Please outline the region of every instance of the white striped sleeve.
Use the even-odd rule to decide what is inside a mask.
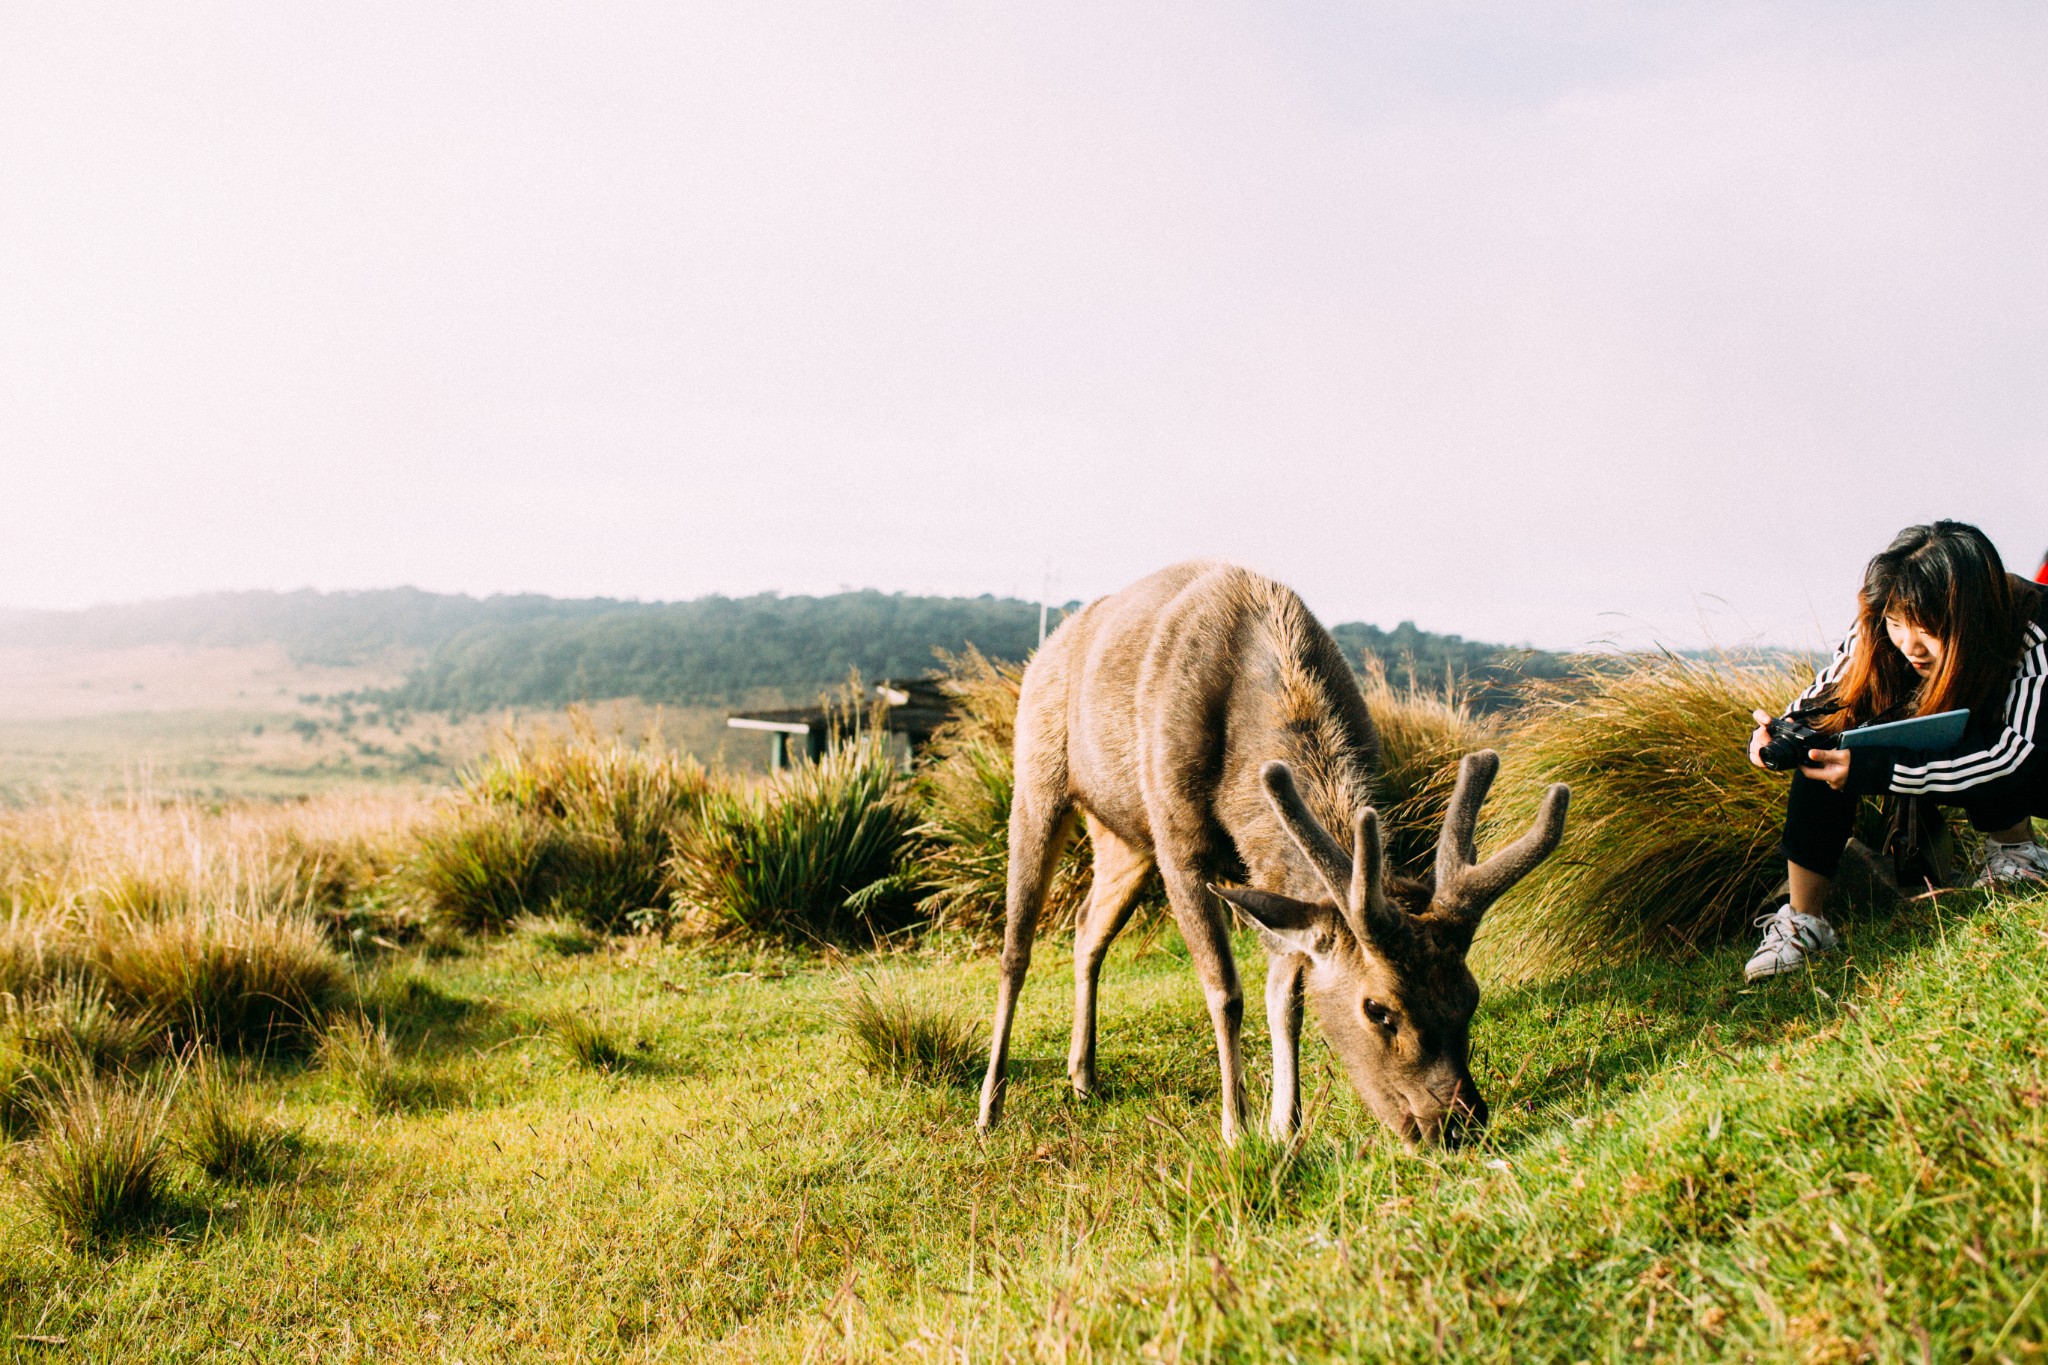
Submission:
[[[2028,626],[2024,639],[2024,652],[2008,692],[2002,729],[1988,746],[1971,752],[1917,764],[1895,763],[1891,790],[1901,794],[1955,793],[2016,773],[2034,753],[2042,712],[2044,691],[2048,691],[2048,633],[2037,623]]]
[[[1787,714],[1815,700],[1840,677],[1849,662],[1858,637],[1856,627],[1852,627],[1837,649],[1832,659],[1817,675],[1815,681],[1785,710]]]

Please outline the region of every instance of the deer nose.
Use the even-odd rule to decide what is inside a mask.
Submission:
[[[1489,1116],[1488,1106],[1473,1084],[1468,1081],[1461,1086],[1457,1095],[1446,1110],[1443,1121],[1443,1142],[1446,1147],[1456,1147],[1469,1140],[1476,1139],[1485,1129]]]
[[[1489,1115],[1488,1107],[1469,1076],[1461,1076],[1446,1084],[1428,1087],[1429,1103],[1415,1107],[1417,1135],[1422,1141],[1440,1143],[1446,1147],[1456,1147],[1476,1137],[1485,1128]]]

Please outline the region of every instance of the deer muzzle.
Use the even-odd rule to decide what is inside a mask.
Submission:
[[[1469,1075],[1461,1074],[1440,1088],[1433,1087],[1412,1106],[1408,1124],[1401,1125],[1403,1136],[1418,1144],[1456,1147],[1479,1136],[1488,1122],[1489,1108]]]

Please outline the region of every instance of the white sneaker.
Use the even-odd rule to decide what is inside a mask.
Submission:
[[[1978,887],[2020,886],[2048,884],[2048,851],[2034,841],[2012,845],[1989,840],[1984,866],[1973,884]]]
[[[1762,942],[1745,967],[1745,978],[1751,982],[1799,969],[1810,956],[1836,948],[1839,940],[1830,925],[1823,919],[1797,912],[1787,903],[1773,914],[1761,917],[1755,922],[1764,928]]]

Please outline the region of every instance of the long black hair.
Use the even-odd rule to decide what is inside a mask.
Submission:
[[[2018,660],[2028,613],[1990,540],[1975,525],[1945,520],[1904,529],[1867,567],[1860,596],[1857,645],[1833,692],[1842,707],[1836,725],[1864,724],[1874,719],[1980,707],[2002,693]],[[1923,680],[1890,640],[1884,621],[1894,615],[1941,639],[1945,646],[1941,662]]]

